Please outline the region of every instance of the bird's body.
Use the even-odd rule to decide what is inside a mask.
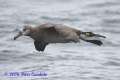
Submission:
[[[77,42],[79,41],[80,32],[81,31],[73,28],[71,28],[65,25],[57,24],[43,24],[41,25],[40,25],[34,28],[34,31],[30,34],[31,38],[32,38],[37,41],[42,41],[48,43],[65,43],[70,41]]]
[[[89,38],[89,36],[92,37],[96,35],[96,34],[91,33],[93,32],[83,32],[77,29],[69,27],[69,26],[64,25],[60,24],[46,23],[45,24],[41,24],[41,25],[35,27],[27,26],[24,27],[23,32],[20,32],[17,36],[16,35],[14,39],[15,39],[22,35],[29,36],[34,40],[34,43],[36,50],[40,51],[44,51],[45,48],[48,44],[53,43],[62,43],[75,42],[79,42],[80,38],[81,39],[88,42],[94,43],[98,45],[101,45],[102,43],[101,41],[95,40],[86,40],[81,37],[81,34],[85,34],[87,37],[87,34]],[[99,35],[101,37],[105,37],[100,35]]]

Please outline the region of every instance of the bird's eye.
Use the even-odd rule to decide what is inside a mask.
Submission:
[[[25,31],[25,29],[22,30]]]
[[[26,31],[26,28],[24,28],[23,31]]]

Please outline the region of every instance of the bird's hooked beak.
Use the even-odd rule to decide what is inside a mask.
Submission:
[[[98,37],[107,38],[105,36],[98,34],[97,34],[90,32],[83,32],[81,33],[88,37]]]
[[[18,34],[14,37],[14,41],[15,40],[20,37],[23,36],[28,36],[30,32],[30,30],[26,30],[24,31],[19,31]]]

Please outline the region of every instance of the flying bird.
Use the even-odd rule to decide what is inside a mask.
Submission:
[[[14,37],[14,41],[15,40],[21,36],[27,36],[31,37],[34,41],[34,45],[36,50],[39,51],[44,51],[47,45],[53,43],[65,43],[74,42],[76,43],[80,41],[81,40],[95,44],[99,46],[103,44],[102,41],[93,39],[94,40],[89,40],[82,37],[83,34],[86,37],[99,37],[106,38],[105,36],[98,34],[96,34],[92,32],[84,32],[80,30],[76,29],[66,25],[61,24],[45,23],[38,26],[34,27],[33,27],[30,25],[25,25],[22,31],[18,31],[20,32]]]

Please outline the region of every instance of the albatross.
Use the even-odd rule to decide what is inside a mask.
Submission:
[[[53,43],[64,43],[74,42],[76,43],[81,41],[79,40],[81,40],[95,44],[99,46],[100,46],[104,43],[102,41],[94,39],[90,40],[86,39],[83,37],[81,36],[84,35],[86,37],[99,37],[106,38],[105,36],[98,34],[96,34],[92,32],[84,32],[78,29],[73,28],[69,26],[61,24],[45,23],[40,25],[39,25],[35,27],[33,27],[30,25],[25,25],[22,31],[18,31],[20,32],[14,37],[14,41],[15,40],[21,36],[28,36],[32,38],[34,42],[35,49],[38,51],[44,51],[47,45]]]

